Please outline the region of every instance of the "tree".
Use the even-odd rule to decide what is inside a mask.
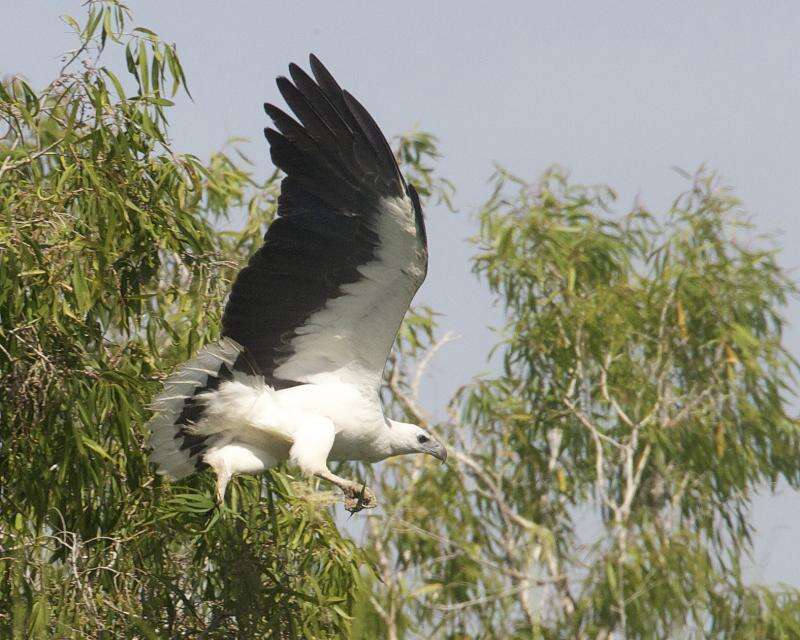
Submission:
[[[0,83],[0,482],[0,637],[69,638],[659,638],[663,637],[792,638],[800,636],[798,592],[746,586],[740,567],[750,548],[749,499],[755,490],[779,481],[800,485],[799,426],[787,408],[795,393],[796,362],[783,346],[781,309],[795,288],[764,240],[752,239],[739,203],[703,171],[663,217],[637,207],[625,216],[615,213],[610,189],[579,187],[554,168],[533,184],[499,170],[481,216],[474,266],[507,313],[494,353],[496,373],[467,385],[449,402],[449,420],[434,426],[417,395],[429,361],[451,336],[439,333],[432,309],[409,313],[387,371],[384,399],[393,412],[443,432],[452,446],[446,469],[403,458],[388,461],[378,475],[383,510],[367,517],[357,545],[337,530],[327,508],[334,500],[281,470],[233,481],[226,509],[212,509],[213,479],[205,473],[171,485],[153,475],[144,443],[147,404],[170,369],[217,335],[222,302],[236,269],[254,251],[275,211],[279,175],[259,183],[241,155],[217,153],[206,162],[172,148],[166,119],[174,98],[189,89],[175,49],[146,28],[128,29],[129,13],[119,2],[91,1],[84,25],[67,17],[79,41],[57,79],[38,92],[17,76]],[[451,187],[434,172],[435,138],[417,131],[398,140],[398,158],[427,201],[449,200]],[[247,218],[242,231],[223,230],[239,212]],[[124,56],[126,73],[114,73],[113,50]]]
[[[797,363],[783,345],[781,309],[797,289],[776,261],[776,250],[761,248],[737,200],[708,173],[700,171],[664,217],[638,207],[623,217],[612,213],[613,191],[572,185],[563,170],[554,169],[532,184],[498,169],[493,193],[481,212],[474,268],[506,310],[507,321],[496,349],[499,373],[465,386],[453,400],[445,430],[454,450],[450,469],[416,468],[395,460],[382,486],[392,510],[367,538],[383,582],[374,583],[374,624],[382,625],[389,637],[510,638],[800,638],[800,599],[797,591],[746,586],[741,566],[752,546],[748,509],[753,492],[782,480],[796,489],[800,480],[798,421],[787,413],[794,396]],[[397,407],[424,424],[427,417],[416,401],[419,369],[412,376],[413,365],[395,370],[388,380]],[[405,349],[409,354],[440,345],[428,334]]]
[[[118,2],[91,2],[85,24],[66,18],[79,42],[56,79],[38,93],[17,76],[0,84],[0,363],[0,470],[0,636],[7,638],[196,637],[221,638],[346,636],[350,609],[361,582],[362,553],[339,534],[325,510],[297,492],[290,477],[277,472],[261,480],[243,478],[232,487],[232,510],[210,513],[209,479],[202,475],[172,486],[164,483],[149,468],[145,440],[146,407],[166,372],[217,335],[222,302],[233,273],[260,242],[263,225],[275,214],[278,176],[257,184],[243,159],[219,153],[206,162],[173,150],[167,134],[167,114],[174,96],[188,87],[175,48],[144,27],[127,32],[128,11]],[[245,211],[248,220],[242,232],[219,232],[232,212]],[[127,79],[103,63],[112,48],[125,56]]]

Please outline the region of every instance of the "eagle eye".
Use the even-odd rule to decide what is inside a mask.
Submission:
[[[430,439],[427,435],[423,434],[419,434],[417,438],[418,443],[423,444],[427,443]]]

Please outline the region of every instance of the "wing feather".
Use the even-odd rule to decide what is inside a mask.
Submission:
[[[297,119],[271,104],[264,107],[276,127],[265,130],[273,162],[285,173],[278,203],[278,216],[266,232],[264,244],[236,278],[223,318],[223,334],[243,345],[270,383],[279,386],[317,380],[329,376],[377,385],[402,318],[427,271],[427,248],[423,217],[416,191],[404,181],[387,141],[366,109],[337,83],[314,55],[309,59],[313,78],[295,64],[289,67],[290,78],[278,78],[278,88]]]

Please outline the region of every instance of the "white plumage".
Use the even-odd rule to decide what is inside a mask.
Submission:
[[[273,162],[285,172],[277,217],[266,233],[264,245],[237,277],[223,317],[223,339],[206,347],[172,374],[154,403],[155,417],[150,421],[152,457],[160,472],[178,479],[208,465],[217,475],[217,498],[222,501],[229,478],[236,473],[258,473],[288,459],[305,473],[325,478],[342,488],[349,511],[375,506],[375,497],[358,484],[332,474],[326,465],[328,460],[378,461],[390,456],[411,453],[427,453],[444,460],[447,454],[442,444],[418,426],[386,419],[378,396],[383,370],[402,318],[427,272],[427,249],[424,221],[416,191],[404,181],[385,138],[363,107],[336,83],[312,54],[313,79],[295,65],[289,66],[292,79],[278,78],[278,87],[300,122],[271,105],[264,105],[278,130],[266,129]]]

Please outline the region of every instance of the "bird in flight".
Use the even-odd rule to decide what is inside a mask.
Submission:
[[[216,498],[221,504],[230,478],[237,473],[257,474],[288,459],[305,474],[325,479],[342,489],[349,512],[374,507],[378,501],[368,488],[330,472],[328,460],[376,462],[395,455],[425,453],[445,461],[446,447],[422,427],[386,418],[379,397],[383,370],[405,312],[427,273],[428,252],[424,219],[416,189],[404,179],[385,137],[364,107],[338,83],[314,55],[310,56],[311,75],[291,63],[290,78],[278,77],[277,86],[295,118],[270,103],[264,106],[275,127],[264,129],[273,163],[284,172],[276,217],[266,232],[263,245],[237,276],[224,311],[221,340],[206,346],[169,376],[152,406],[156,413],[150,422],[152,458],[159,472],[177,479],[209,466],[216,474]]]

